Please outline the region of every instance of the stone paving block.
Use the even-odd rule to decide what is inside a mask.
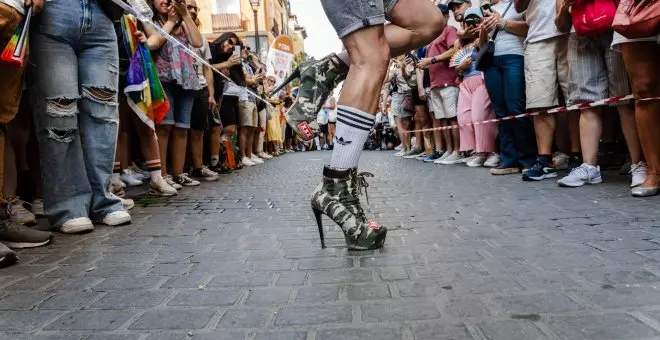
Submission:
[[[586,279],[587,281],[599,284],[628,284],[632,285],[637,284],[645,284],[660,281],[660,276],[652,273],[646,270],[600,270],[598,271],[590,271],[580,272],[580,276]]]
[[[542,293],[524,294],[524,293],[502,296],[493,297],[491,301],[494,307],[500,310],[504,313],[517,314],[557,313],[571,311],[579,310],[584,308],[564,294],[557,292]]]
[[[268,332],[260,333],[256,334],[254,340],[307,340],[307,332],[284,332],[278,331],[276,332]]]
[[[192,339],[197,340],[241,340],[245,339],[245,333],[241,331],[211,331],[209,332],[204,332],[194,333]],[[190,340],[190,337],[184,337],[183,340]]]
[[[445,304],[446,311],[457,319],[487,317],[491,315],[487,305],[483,300],[473,296],[453,296]]]
[[[328,257],[336,257],[337,253],[336,249],[328,248],[324,249],[320,248],[311,248],[313,249],[302,248],[286,249],[284,257],[289,258],[295,259],[300,258]]]
[[[216,310],[177,310],[170,309],[166,310],[160,310],[148,311],[141,315],[133,324],[128,327],[132,330],[174,330],[178,329],[183,330],[196,329],[200,329],[205,327],[216,313]]]
[[[246,308],[244,309],[231,309],[226,311],[222,316],[218,325],[219,328],[260,328],[265,326],[274,313],[274,310],[262,308]]]
[[[440,317],[440,312],[434,303],[426,301],[398,301],[390,303],[385,303],[363,304],[362,309],[363,313],[362,317],[365,322],[384,322],[393,321],[416,320],[436,319]]]
[[[371,270],[357,269],[352,270],[331,270],[315,271],[311,272],[312,284],[333,284],[348,283],[373,282],[373,274]]]
[[[289,301],[289,297],[291,293],[292,289],[290,288],[281,288],[256,288],[251,290],[245,303],[245,304],[250,305],[268,305],[285,304]]]
[[[583,287],[582,285],[565,274],[559,273],[546,273],[531,272],[527,273],[521,273],[515,276],[526,288],[534,288],[548,290],[575,290]]]
[[[380,276],[381,280],[385,281],[408,280],[410,279],[410,276],[404,267],[384,267],[379,269]]]
[[[193,266],[190,264],[158,264],[149,269],[148,275],[158,276],[161,275],[182,275],[188,272]]]
[[[303,272],[296,272],[287,271],[283,272],[280,272],[276,284],[278,286],[302,286],[305,282],[307,277],[307,273]]]
[[[321,340],[402,340],[402,333],[400,329],[392,328],[373,327],[371,328],[352,328],[318,330],[316,339]]]
[[[76,292],[67,292],[55,295],[50,298],[43,303],[37,308],[42,309],[59,309],[63,310],[80,308],[87,305],[93,300],[97,298],[102,295],[102,293],[78,291]]]
[[[515,292],[520,291],[525,289],[522,285],[510,276],[481,276],[478,275],[474,276],[462,276],[452,284],[454,290],[464,292],[469,292],[477,294]]]
[[[637,339],[654,337],[658,336],[658,332],[631,316],[626,314],[607,314],[603,315],[582,315],[567,317],[553,317],[547,323],[562,337],[568,339]]]
[[[660,305],[660,291],[649,287],[616,287],[609,288],[605,287],[597,290],[587,291],[579,291],[574,293],[589,303],[606,308],[612,308],[631,307]]]
[[[349,258],[335,258],[329,257],[327,258],[306,258],[300,259],[299,270],[320,269],[326,269],[349,268],[353,268],[353,259]]]
[[[509,321],[497,321],[480,323],[477,325],[487,340],[527,340],[534,339],[536,340],[549,339],[533,322],[525,320],[513,320]]]
[[[324,306],[304,307],[295,306],[282,308],[277,314],[275,321],[275,326],[309,325],[340,323],[350,323],[352,319],[352,310],[351,306],[345,305],[335,305],[333,306],[328,305]]]
[[[26,292],[24,293],[16,293],[10,294],[0,298],[0,310],[28,310],[48,299],[54,295],[52,292]]]
[[[295,304],[312,304],[338,301],[340,289],[336,286],[314,286],[310,287],[301,287],[298,291],[295,298]]]
[[[87,310],[83,311],[75,311],[64,315],[45,327],[46,330],[69,331],[109,331],[116,330],[133,317],[137,313],[126,311],[102,311]]]
[[[255,251],[251,251],[247,259],[250,261],[257,261],[270,260],[280,258],[284,256],[285,252],[282,250],[253,250]]]
[[[451,278],[445,280],[437,279],[423,279],[412,281],[401,281],[396,284],[399,291],[399,295],[402,297],[419,297],[440,295],[449,290],[453,289]]]
[[[381,300],[393,297],[388,286],[384,284],[370,284],[368,285],[350,285],[345,287],[346,295],[349,301]]]
[[[196,288],[200,285],[204,284],[210,280],[212,276],[209,274],[190,274],[192,275],[178,276],[173,276],[164,283],[160,288]]]
[[[130,308],[137,308],[146,309],[158,306],[169,296],[168,292],[163,291],[124,290],[126,291],[113,291],[109,292],[99,300],[93,303],[89,308],[96,309],[105,309],[124,310]]]
[[[274,275],[267,272],[255,272],[251,273],[222,273],[215,277],[208,285],[210,287],[225,287],[254,286],[266,286],[272,283],[274,279]]]
[[[137,340],[141,337],[139,334],[131,335],[121,335],[99,334],[95,334],[97,335],[92,335],[86,336],[82,339],[87,340]]]
[[[380,256],[364,257],[360,258],[360,267],[368,267],[391,266],[396,266],[416,264],[414,256],[407,254],[402,255],[392,255]]]
[[[136,277],[130,280],[123,278],[113,277],[115,278],[109,278],[104,280],[99,284],[93,287],[94,292],[95,291],[128,290],[149,289],[157,288],[167,277],[155,276],[145,276],[143,277]]]
[[[276,271],[287,270],[291,269],[292,261],[287,259],[275,259],[277,260],[261,261],[248,261],[248,267],[253,270],[260,271]]]
[[[0,328],[3,332],[24,333],[32,332],[34,330],[43,325],[61,313],[57,311],[0,311]]]
[[[456,325],[439,323],[436,321],[424,321],[413,324],[412,329],[415,340],[437,340],[441,339],[462,340],[474,340],[474,339],[468,330],[465,325],[459,324]]]
[[[169,306],[188,306],[192,307],[197,306],[206,306],[211,307],[216,306],[221,307],[234,305],[238,300],[241,294],[241,290],[235,289],[224,290],[208,289],[198,290],[180,292],[171,300],[166,304]]]
[[[15,340],[84,340],[88,340],[84,335],[67,335],[69,336],[63,335],[28,335],[4,334],[0,333],[0,339]]]

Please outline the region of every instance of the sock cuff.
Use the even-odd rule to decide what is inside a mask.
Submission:
[[[357,129],[370,131],[373,126],[375,121],[375,116],[369,114],[363,111],[353,108],[341,105],[337,107],[337,121]]]

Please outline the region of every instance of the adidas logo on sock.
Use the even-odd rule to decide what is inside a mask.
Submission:
[[[340,136],[340,138],[335,137],[336,144],[337,143],[341,145],[345,146],[353,142],[351,141],[345,141],[342,136],[341,138]]]

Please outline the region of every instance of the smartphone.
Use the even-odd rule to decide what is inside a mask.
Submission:
[[[241,55],[241,46],[237,45],[238,46],[234,46],[234,54],[235,56],[240,57]]]

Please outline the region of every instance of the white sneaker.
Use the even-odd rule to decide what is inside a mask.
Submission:
[[[175,182],[174,181],[172,176],[170,175],[168,175],[164,177],[164,178],[167,184],[169,185],[176,190],[182,190],[183,187],[179,184]]]
[[[564,187],[578,187],[582,186],[586,184],[597,184],[602,182],[602,178],[601,175],[599,166],[595,166],[595,167],[585,163],[578,167],[573,169],[568,175],[558,181],[558,185]]]
[[[464,156],[459,163],[466,163],[471,162],[471,161],[479,156],[477,153],[475,153],[468,157],[466,157]]]
[[[128,199],[120,198],[123,208],[127,211],[131,210],[135,205],[134,201],[132,199]]]
[[[555,152],[552,157],[555,167],[556,170],[564,170],[568,168],[568,165],[570,157],[567,155],[561,152]]]
[[[253,154],[250,159],[255,163],[258,164],[263,164],[264,162],[264,160],[259,157],[255,154]]]
[[[400,144],[393,149],[396,151],[402,151],[403,146],[401,145],[403,144]]]
[[[465,157],[460,154],[460,153],[456,151],[443,160],[438,163],[445,165],[450,165],[462,163],[465,158]]]
[[[120,178],[127,186],[131,187],[135,186],[139,186],[143,184],[142,179],[141,181],[142,176],[135,173],[132,170],[128,169],[123,169]]]
[[[254,166],[257,164],[250,159],[251,158],[246,157],[244,157],[241,161],[244,166]],[[288,151],[287,152],[288,154]]]
[[[483,166],[486,160],[486,156],[482,153],[479,153],[475,155],[465,164],[469,167],[479,167]]]
[[[149,172],[144,170],[138,166],[134,163],[130,166],[129,165],[129,169],[133,171],[137,176],[142,177],[141,180],[144,182],[149,179],[151,178],[151,174]]]
[[[642,161],[636,164],[632,164],[630,168],[630,173],[632,174],[632,178],[631,187],[632,188],[642,185],[645,180],[647,176],[648,170],[647,164]]]
[[[418,160],[422,160],[423,161],[427,156],[428,158],[428,156],[425,151],[417,155],[414,159]]]
[[[93,224],[91,220],[87,217],[78,217],[80,218],[75,218],[67,221],[63,223],[60,227],[60,232],[67,234],[74,234],[92,231],[94,230]]]
[[[405,155],[404,154],[408,151],[406,151],[402,149],[402,150],[399,151],[394,154],[393,156],[397,157],[401,157]]]
[[[449,151],[445,152],[444,152],[441,157],[433,161],[435,162],[432,163],[437,164],[442,164],[441,162],[447,158],[454,153],[452,152],[447,152]]]
[[[488,158],[484,163],[484,166],[487,167],[491,168],[499,166],[499,165],[501,161],[499,154],[495,153],[491,153],[491,154]]]
[[[419,153],[424,153],[424,151],[420,149],[416,149],[414,148],[409,151],[403,157],[406,159],[411,159],[416,158],[421,154]]]
[[[180,175],[179,175],[174,178],[175,183],[176,183],[184,187],[191,187],[198,186],[202,183],[189,177],[188,174],[184,173]]]
[[[268,159],[272,159],[273,157],[270,155],[264,152],[260,152],[258,155],[260,158],[268,160]]]
[[[113,176],[111,178],[111,185],[122,188],[122,189],[127,187],[126,183],[121,179],[121,175],[119,178],[117,178]]]
[[[149,187],[150,187],[149,194],[155,196],[170,196],[177,195],[177,190],[170,185],[164,178],[158,176],[158,180],[150,182]]]
[[[102,223],[109,226],[117,226],[129,224],[131,223],[131,217],[129,213],[125,211],[121,210],[122,211],[115,211],[108,214],[103,218]]]

